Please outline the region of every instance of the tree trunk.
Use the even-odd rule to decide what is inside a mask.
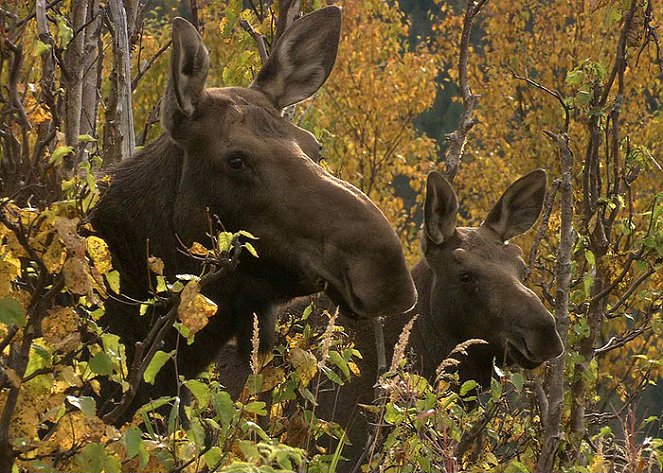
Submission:
[[[131,91],[131,71],[130,52],[127,19],[125,9],[120,0],[109,0],[108,5],[111,15],[111,31],[113,38],[113,69],[111,75],[111,89],[109,95],[104,128],[104,156],[107,163],[112,164],[128,158],[135,152],[135,137],[132,108]]]
[[[102,17],[99,13],[99,0],[90,0],[88,7],[88,22],[95,18],[86,29],[85,33],[84,48],[84,64],[82,98],[82,109],[80,123],[80,134],[96,135],[96,123],[99,99],[98,87],[101,73],[101,58],[98,44],[100,37],[102,23],[101,19]]]
[[[74,32],[73,40],[68,44],[65,56],[65,121],[64,126],[66,143],[76,150],[78,146],[78,137],[80,133],[80,125],[82,113],[83,75],[85,62],[84,57],[85,27],[88,9],[86,0],[72,0],[72,15],[71,22]],[[80,158],[79,153],[75,152],[65,158],[65,172],[69,173],[73,171]]]
[[[557,253],[555,307],[555,314],[558,332],[564,342],[567,338],[567,334],[569,326],[569,310],[568,306],[571,281],[571,262],[574,243],[573,220],[573,155],[566,135],[549,134],[555,140],[559,150],[562,164],[561,191],[561,216],[560,239]],[[536,471],[546,472],[553,471],[556,454],[560,440],[560,429],[562,418],[564,402],[564,378],[565,356],[561,356],[549,363],[547,375],[547,390],[546,394],[548,405],[547,415],[542,419],[544,428],[541,451],[537,464]]]

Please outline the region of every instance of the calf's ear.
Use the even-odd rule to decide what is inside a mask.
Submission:
[[[334,6],[328,6],[309,14],[294,22],[277,41],[267,62],[261,70],[251,87],[262,91],[271,99],[277,109],[281,109],[310,97],[324,84],[334,65],[338,49],[341,27],[341,8]]]
[[[163,128],[172,135],[183,121],[192,116],[203,93],[209,68],[209,54],[202,42],[200,35],[192,24],[180,17],[176,17],[172,23],[172,37],[170,75],[166,91],[161,104],[161,121]]]
[[[506,241],[515,236],[523,233],[532,227],[536,221],[542,209],[546,191],[547,179],[546,172],[542,169],[537,169],[514,182],[501,197],[490,212],[483,225],[497,232],[502,240]]]
[[[455,231],[457,215],[459,205],[457,197],[453,189],[450,184],[440,173],[433,171],[428,175],[427,182],[426,196],[424,206],[424,227],[426,239],[431,242],[439,245],[452,236]]]

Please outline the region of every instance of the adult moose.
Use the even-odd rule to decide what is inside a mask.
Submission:
[[[166,275],[198,272],[198,265],[180,251],[183,245],[209,241],[208,215],[217,216],[228,231],[246,230],[259,237],[256,245],[260,258],[243,258],[233,274],[205,288],[206,295],[218,304],[218,312],[190,346],[179,344],[176,372],[173,362],[162,370],[150,395],[174,394],[176,374],[193,377],[215,358],[221,346],[235,336],[242,352],[248,354],[254,312],[260,318],[262,345],[267,347],[273,326],[272,307],[296,296],[310,294],[325,289],[332,299],[362,317],[399,313],[412,308],[417,296],[398,238],[379,209],[358,189],[328,174],[317,164],[320,146],[313,135],[280,117],[283,108],[312,96],[326,80],[334,64],[340,36],[341,12],[337,7],[325,7],[298,20],[276,41],[269,59],[250,87],[205,88],[209,65],[209,54],[193,25],[178,17],[173,22],[170,79],[161,105],[161,123],[165,132],[145,149],[113,171],[111,185],[97,206],[92,224],[107,241],[120,274],[123,295],[144,300],[150,291],[147,255],[159,256],[165,263]],[[135,307],[109,300],[105,320],[111,331],[120,335],[131,357],[135,343],[143,340],[159,313],[139,317]],[[175,348],[176,335],[174,329],[163,350]]]
[[[514,182],[494,206],[483,223],[477,227],[457,227],[458,199],[450,184],[440,173],[429,173],[424,208],[424,227],[422,242],[424,257],[412,271],[419,297],[416,307],[408,313],[389,318],[383,327],[388,361],[393,354],[393,349],[404,327],[414,314],[418,314],[409,339],[409,345],[416,354],[415,367],[431,381],[435,378],[437,367],[459,343],[472,339],[484,339],[488,344],[470,346],[467,357],[460,357],[459,374],[461,382],[472,378],[483,386],[490,385],[494,361],[499,365],[514,363],[528,370],[562,354],[563,346],[554,319],[534,292],[523,284],[526,268],[520,248],[508,240],[526,231],[535,223],[541,211],[546,189],[546,173],[542,170],[536,170]],[[355,342],[363,357],[360,362],[361,376],[342,388],[337,399],[334,392],[323,393],[317,413],[323,419],[334,420],[346,428],[352,446],[346,447],[343,454],[353,462],[359,459],[368,437],[368,424],[356,408],[354,412],[346,407],[372,402],[378,366],[374,333],[371,324],[346,319],[341,322],[353,333]]]

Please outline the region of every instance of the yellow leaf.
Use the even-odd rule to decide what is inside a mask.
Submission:
[[[164,266],[165,268],[164,262],[159,258],[154,256],[150,256],[148,259],[148,265],[151,271],[156,274],[162,276],[163,276]]]
[[[4,260],[0,261],[0,297],[8,295],[12,292],[12,281],[20,275],[21,270],[20,262],[18,259],[7,256]]]
[[[70,307],[62,307],[56,306],[48,312],[42,323],[42,335],[47,344],[57,351],[65,352],[69,352],[77,348],[80,344],[79,321],[79,315]]]
[[[263,377],[261,389],[262,392],[272,391],[276,386],[282,383],[285,379],[285,371],[279,367],[267,366],[262,369],[260,373]]]
[[[111,255],[108,246],[104,240],[96,236],[91,236],[87,238],[87,250],[93,262],[94,266],[101,275],[105,274],[111,270],[112,270]]]
[[[314,355],[307,351],[297,347],[290,350],[289,355],[290,360],[300,377],[303,387],[306,387],[317,373],[317,360]]]
[[[198,242],[194,242],[190,249],[189,247],[189,252],[194,255],[203,257],[208,255],[209,254],[209,250],[204,247],[203,245]]]
[[[47,269],[52,273],[56,273],[61,270],[65,262],[67,254],[64,246],[60,239],[54,238],[53,240],[42,257],[44,263]]]
[[[178,318],[189,329],[192,336],[206,326],[208,322],[208,318],[214,315],[217,310],[217,305],[212,301],[200,293],[200,287],[198,281],[189,281],[182,291],[181,296],[180,303],[178,307]]]

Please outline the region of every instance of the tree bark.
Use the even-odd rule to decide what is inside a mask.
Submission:
[[[126,13],[125,9],[120,0],[109,0],[108,5],[111,16],[110,26],[113,39],[113,69],[111,75],[111,89],[109,95],[104,128],[104,156],[107,164],[115,163],[130,157],[135,152],[135,137],[132,108],[131,91],[131,70],[129,36]]]
[[[92,21],[86,29],[83,49],[84,51],[84,63],[82,97],[82,109],[80,123],[80,134],[88,134],[92,136],[96,136],[96,123],[99,99],[98,85],[100,85],[101,67],[101,60],[100,51],[98,44],[100,38],[102,22],[99,12],[100,7],[98,0],[90,0],[88,7],[88,21]]]
[[[555,273],[557,283],[555,294],[555,314],[558,331],[562,340],[566,340],[569,326],[569,310],[568,306],[571,280],[571,262],[574,243],[573,218],[573,154],[570,148],[568,136],[564,134],[547,133],[557,145],[561,159],[562,172],[560,188],[561,196],[561,214],[560,241],[557,252],[557,261]],[[562,419],[564,395],[564,378],[565,356],[561,356],[550,363],[546,378],[547,386],[547,413],[542,420],[544,428],[541,451],[538,459],[536,471],[546,472],[553,471],[553,467],[560,440],[560,428]]]
[[[82,112],[83,82],[83,75],[85,63],[84,54],[85,34],[88,9],[86,0],[72,0],[72,15],[71,22],[74,33],[72,41],[68,44],[65,55],[65,118],[64,126],[66,143],[76,150],[78,146],[78,138],[80,134],[80,127]],[[64,161],[65,172],[69,173],[73,171],[80,158],[79,153],[76,152],[67,156]]]

